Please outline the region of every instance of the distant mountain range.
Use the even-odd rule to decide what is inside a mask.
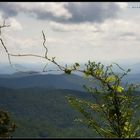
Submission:
[[[81,76],[74,74],[69,75],[65,74],[42,74],[34,71],[30,71],[28,72],[19,72],[12,74],[5,74],[7,75],[1,74],[0,77],[0,87],[4,87],[16,89],[25,88],[39,87],[43,88],[56,89],[69,89],[73,90],[84,91],[83,85],[87,85],[91,86],[94,84],[87,79],[86,79]],[[123,83],[129,82],[127,83],[140,83],[140,74],[129,74],[123,80],[122,79]]]
[[[0,75],[0,87],[4,87],[16,89],[23,88],[39,87],[53,89],[68,89],[75,90],[84,91],[83,86],[84,85],[86,84],[91,85],[91,82],[84,78],[80,76],[72,74],[71,75],[63,74],[41,74],[31,71],[33,72],[27,72],[29,73],[23,72],[25,73],[21,72],[15,73],[11,75]]]
[[[16,63],[12,65],[17,69],[15,69],[12,67],[11,66],[9,63],[0,63],[0,74],[12,74],[18,71],[15,70],[18,69],[16,70],[26,72],[29,71],[39,71],[41,72],[45,64],[41,63],[40,64],[36,63],[28,63],[16,64]],[[126,69],[130,68],[131,70],[131,74],[139,74],[140,72],[140,63],[136,62],[138,63],[133,62],[132,64],[132,61],[129,65],[129,61],[121,62],[121,61],[117,63],[123,68]],[[48,63],[47,69],[55,69],[58,67],[50,63],[49,65]],[[111,63],[104,62],[103,64],[105,65],[109,65]],[[117,73],[119,69],[114,68],[114,69]],[[84,64],[81,64],[81,68],[85,67],[84,66]],[[71,65],[73,64],[69,64],[67,65]],[[65,65],[64,63],[63,65]]]
[[[18,127],[15,133],[14,132],[14,137],[36,137],[34,138],[42,137],[40,138],[47,137],[69,137],[67,138],[76,137],[97,137],[94,131],[92,131],[86,127],[73,121],[73,120],[81,115],[69,105],[65,97],[68,96],[74,96],[82,98],[92,100],[91,96],[84,90],[83,85],[93,86],[95,84],[79,75],[73,74],[69,75],[65,74],[46,74],[40,73],[36,71],[29,71],[27,72],[16,72],[12,74],[0,74],[0,108],[9,111],[12,116]],[[132,83],[140,83],[140,74],[129,74],[124,78],[123,83],[127,82]]]

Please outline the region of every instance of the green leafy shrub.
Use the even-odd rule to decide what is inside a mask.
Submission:
[[[140,85],[129,84],[123,85],[122,81],[123,77],[127,75],[130,70],[130,68],[126,71],[121,68],[118,64],[114,64],[124,72],[122,74],[113,72],[113,65],[107,66],[106,67],[102,64],[100,63],[90,62],[89,60],[88,64],[84,65],[87,67],[81,72],[88,78],[90,77],[91,82],[96,80],[98,84],[91,86],[93,87],[84,86],[84,87],[92,96],[94,100],[87,100],[81,99],[71,96],[67,97],[69,103],[76,109],[84,116],[84,119],[77,119],[77,121],[79,121],[85,124],[89,127],[95,130],[101,137],[128,138],[139,137],[140,135],[140,123],[138,111],[139,106],[140,102],[140,97],[135,91],[139,86]]]

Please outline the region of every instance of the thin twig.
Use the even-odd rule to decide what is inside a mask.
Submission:
[[[42,56],[34,54],[15,54],[9,53],[8,49],[7,49],[6,45],[5,45],[3,40],[1,36],[0,40],[2,45],[6,53],[7,53],[9,63],[15,70],[15,68],[12,63],[11,60],[11,56],[18,57],[37,57],[42,58],[56,65],[57,65],[60,70],[60,71],[64,71],[65,69],[65,67],[60,65],[54,60],[55,58],[56,57],[52,57],[52,59],[48,57],[48,48],[46,46],[46,38],[44,33],[42,29],[43,41],[43,46],[45,49],[45,56]],[[10,25],[6,25],[5,22],[4,20],[3,25],[0,25],[0,37],[1,35],[1,29],[7,27],[11,26]],[[45,69],[47,65],[45,65],[43,69],[43,72],[46,72]],[[54,71],[56,70],[52,70],[50,71]]]
[[[47,54],[48,52],[48,50],[45,44],[46,44],[46,38],[44,33],[42,29],[43,41],[43,45],[46,50],[45,55],[46,58],[48,58]]]

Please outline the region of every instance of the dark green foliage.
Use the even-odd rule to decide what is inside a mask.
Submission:
[[[75,66],[78,67],[81,65],[79,63],[75,63]]]
[[[71,74],[71,70],[70,69],[66,69],[64,70],[66,74]]]
[[[84,98],[89,100],[90,96],[84,92],[77,91],[71,90],[60,90],[40,88],[17,89],[0,88],[0,96],[3,98],[0,98],[0,105],[3,109],[7,110],[11,113],[13,118],[12,118],[18,127],[17,128],[13,135],[13,137],[70,137],[96,137],[97,135],[83,125],[79,124],[78,122],[74,122],[75,117],[80,115],[82,117],[79,113],[71,108],[67,102],[65,98],[65,96],[74,95],[74,96]]]
[[[9,116],[8,112],[1,110],[0,111],[0,138],[7,138],[11,137],[13,132],[15,131],[16,125],[15,124],[11,122],[11,118]]]

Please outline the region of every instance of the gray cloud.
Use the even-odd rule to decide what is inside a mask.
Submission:
[[[17,9],[16,11],[16,6],[15,8],[13,4],[13,6],[9,3],[0,2],[0,10],[2,13],[3,18],[6,18],[16,16],[18,13]]]
[[[90,22],[94,22],[98,23],[102,22],[106,19],[111,18],[116,18],[118,13],[119,13],[121,9],[117,4],[113,3],[108,3],[90,2],[88,3],[86,2],[79,4],[71,2],[69,2],[67,6],[66,4],[65,7],[72,15],[72,17],[67,19],[62,18],[60,17],[58,18],[51,15],[49,16],[47,16],[47,13],[41,13],[37,11],[36,12],[38,18],[43,20],[48,19],[48,18],[58,22],[65,23],[73,23]]]
[[[73,17],[65,18],[62,16],[56,16],[51,12],[42,9],[36,8],[27,9],[26,7],[19,6],[21,4],[7,3],[2,2],[4,3],[0,3],[0,11],[2,11],[3,17],[6,18],[10,17],[15,16],[20,12],[27,12],[28,14],[32,13],[37,16],[35,17],[41,20],[50,20],[62,23],[75,23],[90,22],[94,22],[99,23],[109,18],[116,18],[117,16],[117,15],[121,9],[118,4],[111,2],[113,3],[108,2],[110,3],[90,2],[79,3],[69,2],[68,4],[64,5],[64,7],[72,16]]]
[[[132,32],[127,32],[120,34],[120,36],[125,37],[136,37],[137,36],[136,33]]]
[[[75,23],[82,22],[102,22],[106,19],[111,18],[113,18],[117,16],[118,11],[120,11],[120,10],[119,6],[114,3],[101,3],[97,2],[91,3],[92,2],[88,3],[83,3],[79,4],[73,3],[69,3],[69,5],[66,5],[67,9],[69,10],[72,15],[72,18],[71,18],[67,21],[72,22],[77,22]]]
[[[124,32],[126,33],[121,33],[120,36],[121,39],[129,38],[130,40],[130,38],[135,40],[139,40],[139,35],[137,33],[133,32]]]

